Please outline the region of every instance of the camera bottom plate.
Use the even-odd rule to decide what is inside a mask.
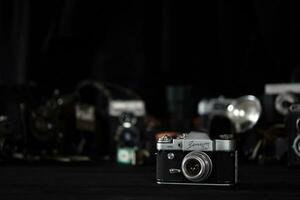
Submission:
[[[228,183],[223,183],[219,184],[213,183],[187,183],[171,182],[163,182],[157,181],[157,184],[161,184],[174,185],[196,185],[211,186],[232,186],[236,184]]]

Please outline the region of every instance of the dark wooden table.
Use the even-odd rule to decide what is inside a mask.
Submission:
[[[125,199],[184,199],[187,197],[191,199],[250,199],[254,200],[259,199],[269,200],[284,199],[296,199],[300,200],[300,169],[292,169],[282,166],[242,165],[239,169],[239,184],[233,187],[214,187],[192,186],[157,185],[155,181],[155,166],[140,166],[136,167],[120,166],[109,164],[94,163],[76,164],[42,164],[38,163],[34,164],[16,164],[0,163],[0,200],[11,199],[37,199],[41,200],[46,199],[95,199],[99,200],[106,199],[114,199],[118,200]]]

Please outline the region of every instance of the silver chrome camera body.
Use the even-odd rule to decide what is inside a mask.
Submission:
[[[227,186],[234,185],[237,181],[237,171],[238,167],[237,160],[237,153],[234,140],[230,139],[221,139],[211,140],[208,135],[208,134],[200,132],[192,132],[188,134],[183,134],[174,139],[166,135],[160,138],[157,143],[157,155],[156,176],[158,184],[176,184],[199,185],[210,185]]]

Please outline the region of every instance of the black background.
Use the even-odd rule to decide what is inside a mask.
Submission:
[[[232,1],[186,2],[165,0],[161,1],[88,1],[76,0],[26,1],[11,0],[0,2],[1,13],[0,18],[0,80],[3,84],[36,82],[44,86],[71,91],[80,80],[87,79],[93,79],[115,83],[134,89],[145,99],[150,113],[158,115],[162,109],[165,96],[165,85],[191,85],[194,89],[196,102],[203,97],[214,97],[220,94],[231,97],[235,97],[246,94],[262,95],[265,83],[299,81],[297,70],[299,66],[299,20],[298,4],[284,1]]]

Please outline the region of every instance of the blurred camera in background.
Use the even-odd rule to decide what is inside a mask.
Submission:
[[[112,153],[116,155],[116,159],[118,163],[135,165],[139,164],[143,164],[145,155],[146,156],[147,152],[145,150],[145,127],[146,111],[144,102],[141,100],[112,100],[109,104],[109,110],[111,129],[111,141],[114,142],[110,145]]]

